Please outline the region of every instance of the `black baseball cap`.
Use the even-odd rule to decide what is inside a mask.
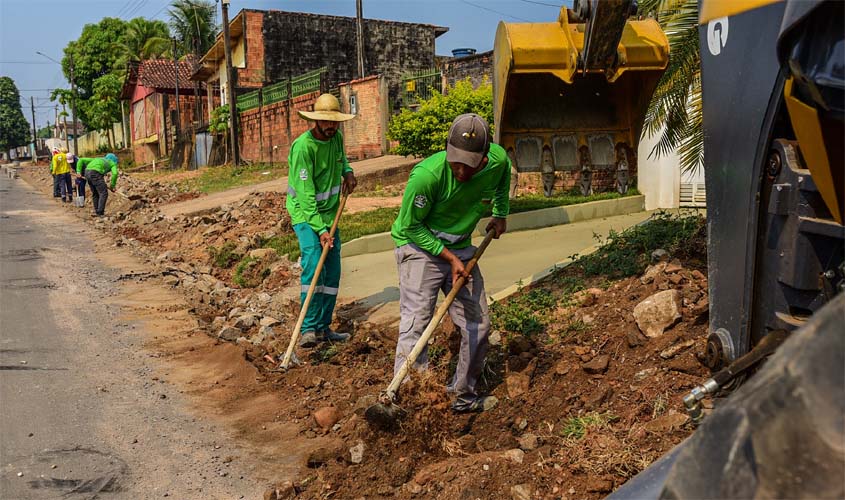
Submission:
[[[453,122],[448,135],[446,160],[451,163],[461,163],[477,169],[487,154],[490,146],[490,136],[489,127],[485,119],[474,113],[466,113],[458,116]]]

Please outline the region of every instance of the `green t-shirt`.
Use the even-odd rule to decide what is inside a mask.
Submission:
[[[111,173],[110,185],[111,189],[114,189],[119,175],[117,164],[104,158],[79,158],[76,167],[78,175],[83,175],[86,170],[92,170],[98,172],[103,175],[105,175],[107,170]]]
[[[344,174],[353,171],[344,152],[342,133],[338,131],[331,139],[324,141],[317,140],[308,130],[293,141],[289,154],[288,194],[285,206],[291,217],[292,225],[307,222],[312,229],[319,234],[326,233],[333,222],[337,208]]]
[[[488,156],[488,164],[467,182],[459,182],[454,176],[446,160],[446,151],[436,153],[414,167],[409,177],[399,214],[391,229],[391,235],[396,246],[413,243],[433,255],[439,255],[445,246],[450,249],[460,249],[470,245],[472,233],[488,206],[492,203],[493,217],[505,218],[509,212],[510,161],[502,147],[492,143]]]

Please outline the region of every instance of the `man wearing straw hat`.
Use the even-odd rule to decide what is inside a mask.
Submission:
[[[299,242],[301,253],[301,299],[303,303],[312,280],[324,245],[330,248],[302,326],[300,346],[308,348],[316,346],[320,341],[347,341],[349,333],[337,333],[330,329],[341,273],[340,240],[339,229],[331,239],[328,231],[334,220],[341,193],[350,194],[358,184],[344,151],[343,137],[338,128],[340,122],[352,119],[354,115],[341,113],[338,99],[333,94],[323,94],[316,100],[313,111],[299,111],[300,117],[313,122],[313,127],[298,137],[292,144],[289,155],[289,170],[286,206]]]

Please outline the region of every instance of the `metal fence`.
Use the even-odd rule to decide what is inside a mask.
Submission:
[[[401,104],[405,107],[414,107],[419,105],[420,101],[430,99],[435,91],[442,92],[442,80],[440,71],[434,68],[406,74],[402,80]]]
[[[236,103],[237,110],[241,113],[265,105],[276,103],[290,98],[296,97],[320,90],[324,76],[327,71],[326,66],[295,77],[289,80],[283,80],[257,90],[251,91],[237,96]]]

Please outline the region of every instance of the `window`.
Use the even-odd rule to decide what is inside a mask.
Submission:
[[[350,114],[357,114],[357,96],[354,94],[350,94],[349,99],[349,104]]]

